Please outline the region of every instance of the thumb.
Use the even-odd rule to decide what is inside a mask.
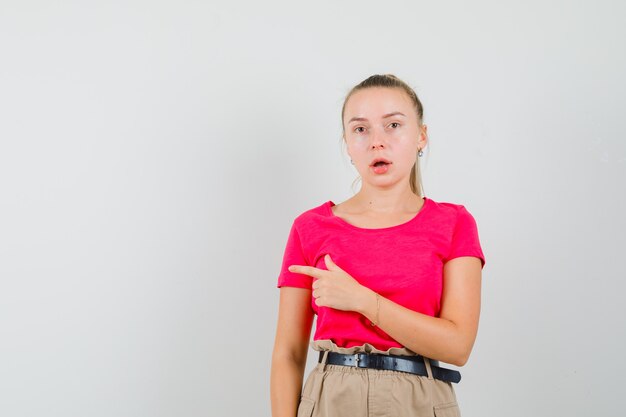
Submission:
[[[326,265],[329,270],[339,270],[342,269],[338,267],[331,258],[330,255],[331,254],[326,254],[324,258],[325,260]]]

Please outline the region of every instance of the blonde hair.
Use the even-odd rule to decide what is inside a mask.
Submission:
[[[402,89],[409,97],[413,103],[418,116],[418,126],[421,127],[423,122],[423,107],[421,102],[412,87],[392,74],[375,74],[362,81],[350,90],[344,100],[341,113],[342,135],[342,141],[345,141],[345,127],[343,122],[346,104],[349,98],[356,92],[363,89],[375,87],[396,88]],[[423,197],[424,191],[419,162],[420,157],[416,157],[416,162],[412,168],[409,180],[411,189],[418,197]],[[362,177],[358,176],[353,183],[359,180]]]

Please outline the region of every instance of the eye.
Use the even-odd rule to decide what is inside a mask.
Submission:
[[[354,130],[359,133],[360,133],[364,132],[357,129],[364,129],[364,127],[360,126],[359,126],[354,129]]]
[[[393,125],[395,125],[399,126],[400,124],[397,122],[393,122],[390,124],[393,128]]]

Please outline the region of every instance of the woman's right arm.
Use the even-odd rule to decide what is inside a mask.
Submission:
[[[282,286],[280,290],[280,298],[277,327],[272,358],[270,385],[271,408],[273,417],[295,417],[301,393],[305,368],[314,313],[311,307],[311,289]]]

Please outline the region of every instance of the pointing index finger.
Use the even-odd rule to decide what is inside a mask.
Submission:
[[[290,272],[299,273],[311,276],[316,278],[320,278],[322,273],[321,269],[310,266],[300,265],[291,265],[287,268]]]

